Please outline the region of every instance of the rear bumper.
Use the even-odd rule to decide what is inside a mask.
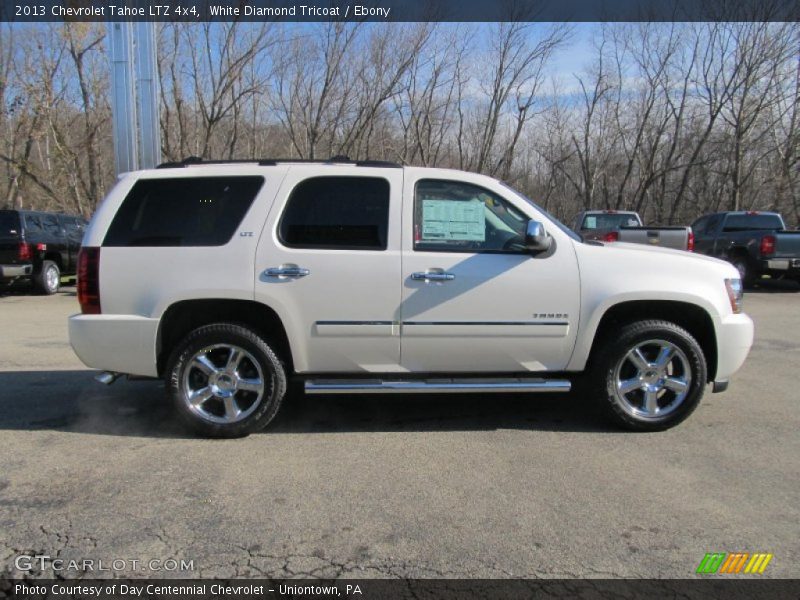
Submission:
[[[727,382],[732,375],[741,367],[748,355],[754,338],[754,328],[753,321],[745,314],[732,314],[722,320],[717,332],[718,357],[715,381],[720,382]]]
[[[68,323],[70,344],[80,360],[90,368],[149,377],[157,377],[156,354],[156,342],[159,320],[133,315],[90,315],[78,314],[70,317]]]
[[[30,263],[25,265],[0,265],[0,279],[8,279],[12,278],[30,276],[33,271],[33,267]]]
[[[787,275],[791,277],[800,276],[800,258],[771,258],[769,259],[761,259],[759,262],[759,268],[761,272],[766,273],[780,275]]]

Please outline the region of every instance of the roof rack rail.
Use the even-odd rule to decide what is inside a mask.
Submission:
[[[247,164],[256,163],[260,166],[274,166],[283,163],[326,164],[343,163],[361,167],[403,168],[401,164],[389,161],[375,160],[353,160],[343,155],[337,155],[327,159],[269,158],[240,159],[222,160],[205,160],[201,157],[191,156],[179,161],[166,162],[159,164],[156,168],[160,169],[173,168],[180,168],[197,165],[240,164]]]

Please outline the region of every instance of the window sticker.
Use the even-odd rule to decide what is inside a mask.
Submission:
[[[461,241],[485,241],[485,212],[484,205],[479,199],[475,198],[469,201],[438,200],[426,199],[422,201],[422,240]]]
[[[583,228],[586,229],[596,229],[597,227],[597,220],[596,216],[586,216]]]

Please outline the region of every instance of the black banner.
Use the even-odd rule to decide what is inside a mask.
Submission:
[[[215,21],[282,21],[297,22],[310,21],[465,22],[554,21],[592,22],[605,21],[653,22],[668,21],[796,21],[800,15],[800,4],[794,0],[437,0],[288,0],[4,0],[0,5],[0,21],[32,22],[83,21],[171,21],[192,22]]]
[[[379,599],[452,600],[487,599],[561,598],[577,599],[623,598],[673,599],[777,600],[800,597],[800,580],[743,579],[715,577],[706,579],[678,580],[619,580],[597,579],[567,580],[480,580],[446,579],[387,580],[383,579],[313,580],[228,580],[148,579],[0,580],[0,598],[19,600],[40,600],[57,598],[106,600],[113,599],[206,600],[216,599],[235,600],[314,598]]]

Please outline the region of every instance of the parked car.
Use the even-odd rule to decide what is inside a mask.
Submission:
[[[638,213],[631,211],[601,210],[593,210],[579,213],[574,219],[572,229],[586,240],[594,240],[608,242],[624,242],[653,245],[692,251],[694,243],[694,236],[690,227],[681,226],[645,227]]]
[[[163,378],[177,413],[194,429],[208,436],[240,436],[266,426],[278,411],[291,378],[301,382],[308,394],[447,392],[564,392],[583,380],[611,418],[631,430],[661,430],[680,423],[696,408],[709,381],[721,392],[747,356],[753,337],[753,322],[742,312],[739,274],[729,263],[681,251],[624,244],[588,244],[530,200],[492,177],[453,170],[338,160],[332,162],[255,161],[251,163],[203,163],[196,160],[123,175],[98,209],[87,230],[79,261],[78,296],[82,313],[69,318],[69,338],[76,353],[87,366],[105,371],[97,379],[110,384],[121,374]]]
[[[692,227],[696,234],[695,251],[729,261],[736,267],[745,285],[752,285],[764,275],[781,278],[786,277],[800,281],[800,231],[787,231],[782,216],[774,212],[745,211],[723,212],[706,215],[695,221]]]
[[[87,221],[79,216],[36,211],[18,210],[0,210],[0,283],[9,283],[22,279],[31,280],[39,292],[52,295],[58,291],[62,275],[76,275],[77,258],[82,238]]]

